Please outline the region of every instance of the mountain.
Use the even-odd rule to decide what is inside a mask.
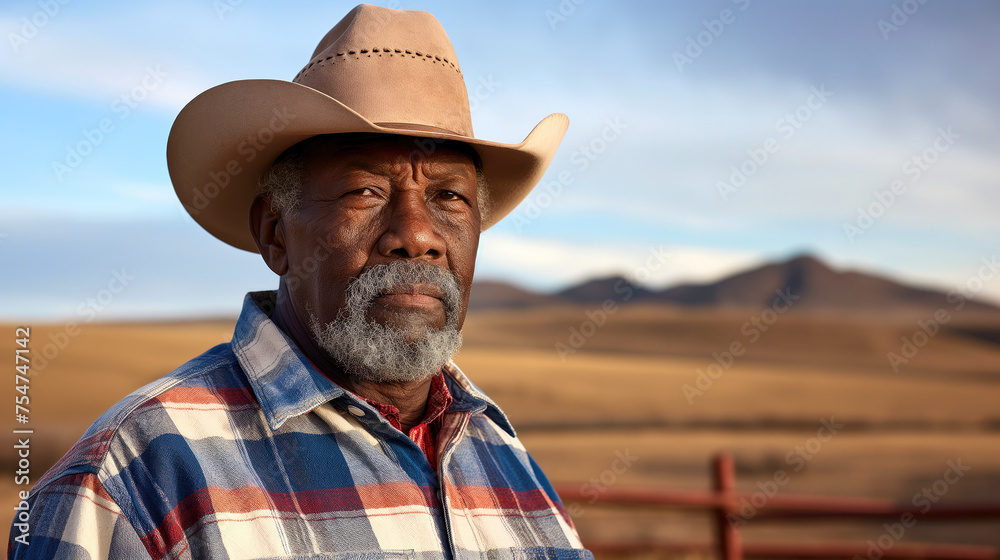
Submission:
[[[835,271],[813,256],[801,255],[784,262],[769,264],[730,276],[713,283],[680,285],[660,292],[652,298],[658,301],[691,306],[768,306],[780,292],[794,301],[794,307],[801,309],[830,309],[872,311],[905,308],[925,309],[952,308],[953,304],[947,301],[947,295],[939,291],[909,286],[879,276],[853,271]]]
[[[473,310],[497,308],[503,308],[512,309],[538,306],[560,302],[559,297],[534,292],[503,282],[490,281],[474,282],[470,296],[469,309]]]
[[[620,276],[608,278],[589,280],[556,293],[560,299],[578,303],[599,303],[608,299],[615,300],[635,300],[646,299],[656,293],[643,287],[631,284],[628,280]]]
[[[711,283],[678,285],[657,291],[630,284],[622,276],[590,280],[553,294],[540,294],[498,282],[474,284],[470,309],[526,307],[570,303],[598,305],[609,299],[620,303],[655,302],[690,307],[768,307],[778,298],[790,302],[795,310],[829,310],[875,312],[906,310],[933,312],[938,309],[955,310],[957,301],[941,291],[905,285],[891,279],[863,272],[834,270],[815,257],[806,254],[744,271]],[[964,308],[979,311],[1000,311],[996,306],[970,300]]]

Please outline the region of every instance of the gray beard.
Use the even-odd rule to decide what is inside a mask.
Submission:
[[[396,260],[390,263],[377,265],[365,271],[348,284],[345,304],[334,321],[322,325],[310,309],[309,314],[310,329],[317,344],[333,358],[347,374],[372,382],[410,382],[432,377],[451,359],[461,345],[462,338],[457,326],[461,303],[461,294],[454,274],[440,267],[421,262]],[[376,297],[400,284],[433,284],[441,288],[447,324],[441,329],[428,328],[414,342],[407,341],[405,329],[376,323],[368,319],[367,312]]]

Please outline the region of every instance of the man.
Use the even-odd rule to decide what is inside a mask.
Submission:
[[[521,145],[506,145],[473,138],[465,85],[447,36],[432,15],[361,5],[334,27],[293,82],[250,80],[226,83],[197,96],[178,116],[167,143],[168,165],[179,198],[199,225],[232,246],[257,252],[281,279],[277,292],[248,293],[231,343],[219,345],[119,403],[99,419],[69,453],[36,484],[30,495],[30,543],[10,541],[12,558],[588,558],[556,493],[516,437],[504,414],[449,360],[460,344],[480,233],[508,213],[541,178],[566,130],[567,118],[557,114],[544,119]]]

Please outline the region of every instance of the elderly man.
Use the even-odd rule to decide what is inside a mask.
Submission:
[[[558,114],[544,119],[520,145],[506,145],[473,138],[465,85],[448,38],[432,15],[361,5],[329,31],[295,81],[247,80],[224,84],[197,96],[178,116],[168,140],[168,164],[177,195],[197,222],[223,242],[258,253],[281,279],[277,292],[248,293],[231,342],[214,348],[119,403],[99,419],[72,450],[37,483],[30,496],[30,538],[10,542],[11,558],[318,558],[589,558],[556,494],[499,409],[449,360],[460,344],[480,233],[510,211],[540,179],[564,134],[568,119]]]

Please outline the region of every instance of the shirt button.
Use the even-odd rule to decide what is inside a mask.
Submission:
[[[348,412],[358,417],[361,417],[365,415],[364,411],[358,407],[353,405],[348,405],[347,408]]]

